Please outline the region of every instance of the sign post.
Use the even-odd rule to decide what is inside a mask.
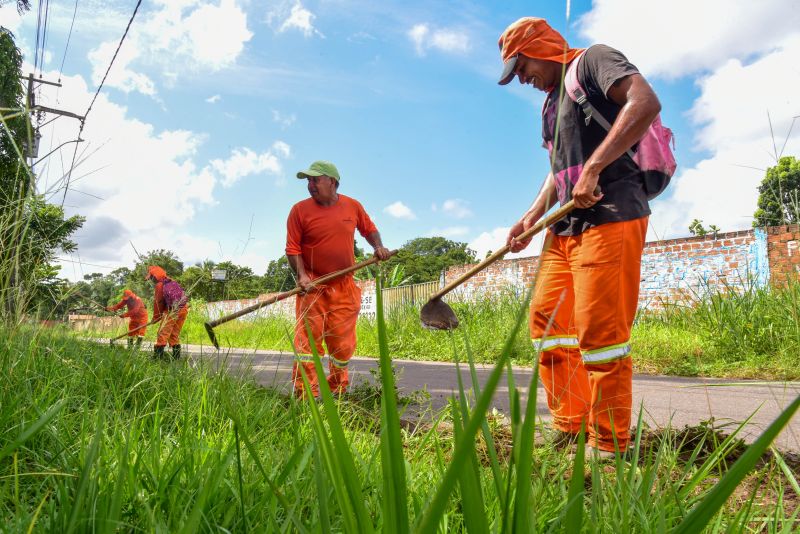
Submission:
[[[224,300],[224,289],[225,283],[227,279],[227,270],[223,269],[213,269],[211,272],[211,277],[212,281],[221,283],[221,300]]]

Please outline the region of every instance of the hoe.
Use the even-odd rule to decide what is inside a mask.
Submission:
[[[214,331],[215,327],[272,304],[303,292],[299,286],[293,289],[285,292],[279,293],[233,313],[205,323],[204,325],[210,339],[215,348],[219,351],[220,347]],[[323,284],[347,274],[356,271],[380,261],[377,257],[372,257],[345,269],[328,274],[314,280],[310,287],[310,289]],[[398,250],[393,250],[390,255],[395,255]]]
[[[440,330],[452,330],[458,327],[459,321],[451,307],[443,301],[442,297],[467,280],[504,256],[510,251],[510,245],[505,245],[437,292],[429,300],[421,309],[420,315],[423,326],[429,329]],[[542,218],[537,223],[516,238],[521,241],[526,240],[570,213],[574,208],[574,200],[570,201],[549,215]]]

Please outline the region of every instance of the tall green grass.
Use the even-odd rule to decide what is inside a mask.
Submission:
[[[640,314],[633,329],[634,364],[638,372],[675,375],[792,380],[800,379],[800,369],[795,362],[800,351],[800,282],[792,280],[786,288],[758,287],[753,284],[744,284],[736,291],[731,287],[708,291],[695,306],[666,306],[658,310]],[[475,362],[494,363],[506,343],[506,333],[523,299],[511,291],[470,302],[456,301],[451,304],[462,323],[459,329],[469,336]],[[388,347],[394,358],[442,361],[454,361],[451,343],[446,332],[427,330],[420,325],[418,307],[408,305],[393,309],[385,318]],[[292,318],[277,316],[249,321],[241,320],[225,324],[215,330],[225,346],[291,351],[294,325]],[[375,319],[360,318],[357,329],[359,355],[377,356],[380,352]],[[184,343],[209,343],[202,323],[207,319],[201,311],[204,307],[199,301],[190,314],[183,333]],[[509,348],[511,362],[531,366],[534,357],[525,326],[517,331]]]
[[[718,445],[703,435],[691,445],[679,443],[674,432],[644,439],[640,421],[633,456],[604,464],[580,452],[573,458],[552,448],[535,416],[535,397],[522,406],[508,366],[518,330],[524,329],[525,305],[521,304],[510,326],[497,334],[505,340],[486,385],[467,394],[462,383],[448,418],[410,432],[399,420],[391,365],[390,338],[381,313],[376,319],[383,395],[379,414],[372,414],[334,397],[321,380],[321,403],[294,400],[234,379],[202,362],[168,364],[155,362],[142,353],[83,342],[41,330],[0,330],[0,461],[0,511],[7,531],[77,532],[144,531],[181,532],[372,532],[704,532],[791,532],[797,530],[797,475],[782,457],[762,458],[771,441],[796,411],[800,400],[795,400],[755,444],[742,453],[734,435]],[[511,382],[512,410],[508,432],[487,419],[486,408],[501,379]],[[461,333],[449,339],[452,353],[474,372],[474,357],[470,337]]]

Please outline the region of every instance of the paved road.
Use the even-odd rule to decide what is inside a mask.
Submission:
[[[800,392],[800,382],[764,382],[718,379],[687,378],[645,375],[635,375],[634,380],[634,422],[637,418],[640,406],[644,409],[643,419],[651,428],[663,428],[670,424],[677,429],[688,425],[696,425],[713,418],[716,426],[743,422],[753,414],[742,435],[748,443],[757,437]],[[210,346],[188,346],[191,355],[226,366],[234,372],[253,377],[261,385],[288,391],[289,376],[292,364],[292,354],[246,349],[229,349],[217,352]],[[446,405],[449,398],[458,391],[455,365],[449,363],[394,360],[398,373],[398,384],[402,394],[409,394],[425,388],[430,395],[432,408],[436,410]],[[776,442],[780,449],[800,453],[800,416],[795,416]],[[355,357],[351,363],[351,381],[373,380],[370,370],[378,367],[375,359]],[[509,404],[507,380],[504,376],[494,397],[492,407],[505,414],[509,413]],[[524,407],[532,374],[531,368],[514,368],[514,379],[521,392]],[[537,412],[545,420],[549,419],[543,387],[538,383]],[[483,385],[492,369],[487,366],[478,366],[477,373],[479,381]],[[472,387],[468,368],[461,368],[466,388]],[[725,430],[728,434],[734,427],[727,426]]]

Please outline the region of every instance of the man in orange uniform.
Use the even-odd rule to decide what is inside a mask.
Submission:
[[[148,322],[148,314],[145,306],[140,298],[131,290],[125,288],[121,301],[113,306],[108,306],[104,309],[111,312],[119,310],[123,307],[127,307],[127,311],[119,316],[123,318],[129,318],[127,338],[128,347],[132,348],[134,344],[134,336],[136,339],[135,343],[138,350],[146,333],[146,326]]]
[[[157,340],[154,346],[154,358],[163,360],[166,344],[170,345],[172,349],[172,357],[176,360],[181,357],[180,333],[188,312],[188,300],[183,290],[177,282],[168,277],[164,269],[159,266],[150,266],[145,278],[154,284],[153,322],[163,318],[157,336]]]
[[[354,264],[354,233],[356,228],[373,248],[375,256],[382,260],[390,258],[390,252],[382,244],[379,232],[359,201],[338,193],[340,178],[337,168],[330,162],[316,161],[306,170],[297,173],[297,179],[306,179],[310,198],[294,204],[288,216],[286,254],[297,279],[297,285],[305,291],[313,280],[329,273],[347,268]],[[314,396],[319,394],[318,379],[312,359],[312,351],[305,325],[310,328],[317,353],[321,358],[324,354],[323,341],[330,357],[328,382],[332,391],[338,393],[345,392],[349,383],[347,366],[356,348],[356,323],[361,304],[361,292],[354,282],[352,273],[297,296],[296,304],[295,350],[297,354],[292,373],[295,395],[302,397],[305,393],[300,367],[305,370]]]
[[[643,76],[618,50],[598,44],[585,50],[574,49],[542,19],[529,17],[518,20],[506,29],[499,41],[504,68],[499,84],[507,84],[517,76],[520,82],[547,93],[542,113],[544,146],[550,150],[551,170],[531,207],[511,229],[506,242],[517,252],[529,244],[515,238],[534,224],[556,202],[566,203],[571,196],[577,209],[550,228],[543,251],[530,314],[530,329],[534,344],[540,352],[540,370],[555,428],[560,432],[559,441],[571,441],[586,421],[590,446],[603,458],[614,454],[616,444],[622,452],[628,448],[632,398],[632,369],[629,340],[638,300],[641,258],[650,210],[642,172],[628,154],[660,112],[659,100]],[[578,65],[577,78],[590,103],[613,124],[607,133],[595,120],[587,120],[580,106],[562,91],[565,69],[582,52],[584,56]]]

